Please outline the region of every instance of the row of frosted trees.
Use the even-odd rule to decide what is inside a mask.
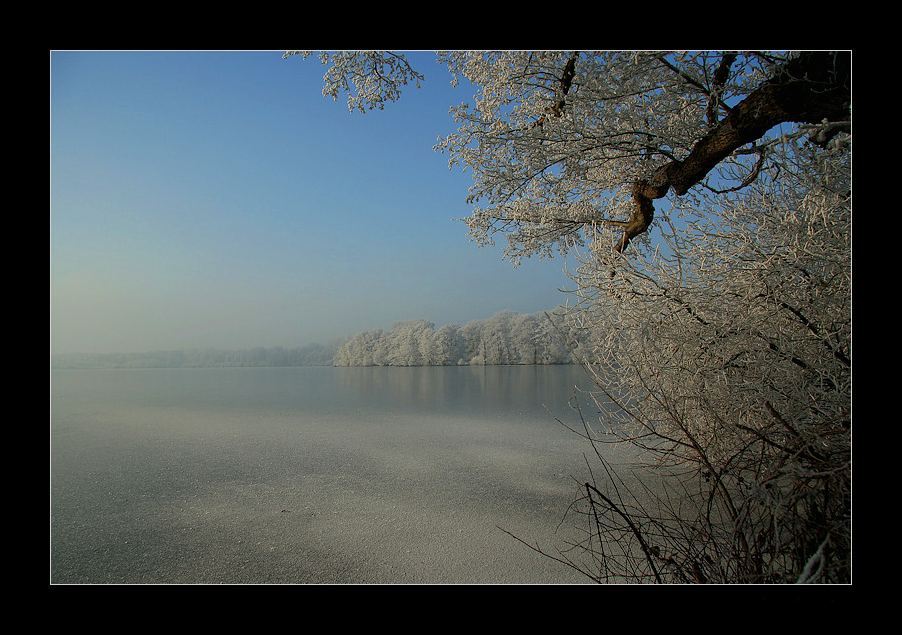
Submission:
[[[441,365],[565,364],[573,362],[573,356],[563,338],[571,342],[579,341],[574,333],[568,333],[561,320],[551,313],[521,314],[511,311],[502,311],[488,319],[471,321],[463,326],[451,324],[436,328],[433,323],[425,320],[412,320],[395,323],[389,330],[377,329],[358,333],[339,347],[333,358],[333,366],[416,366]]]

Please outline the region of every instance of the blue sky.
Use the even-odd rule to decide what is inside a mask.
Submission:
[[[507,309],[523,312],[544,311],[568,300],[558,289],[569,285],[560,259],[526,261],[516,270],[502,258],[500,248],[480,248],[467,240],[465,224],[452,220],[470,215],[466,200],[470,177],[458,169],[448,170],[447,156],[432,151],[438,137],[455,129],[448,106],[472,99],[472,89],[452,89],[448,72],[429,52],[409,55],[426,79],[420,90],[410,85],[399,101],[363,115],[349,112],[345,101],[321,96],[323,68],[315,57],[281,59],[282,52],[62,52],[51,52],[51,352],[132,352],[200,347],[238,349],[259,346],[300,346],[412,319],[461,324]]]

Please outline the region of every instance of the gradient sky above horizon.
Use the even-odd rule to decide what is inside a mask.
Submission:
[[[134,352],[211,347],[227,350],[320,343],[409,319],[426,319],[440,325],[487,318],[504,309],[531,314],[566,302],[570,297],[558,289],[570,287],[562,259],[527,260],[517,269],[502,259],[501,248],[481,248],[468,240],[464,223],[452,219],[470,216],[466,200],[471,176],[448,166],[448,157],[432,150],[438,137],[455,129],[448,107],[472,99],[472,89],[450,87],[450,74],[429,51],[408,55],[425,79],[421,89],[410,86],[382,111],[350,113],[343,95],[337,102],[321,94],[324,68],[315,57],[282,59],[282,52],[60,52],[51,52],[51,352]]]

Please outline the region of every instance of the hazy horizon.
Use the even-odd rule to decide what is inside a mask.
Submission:
[[[259,348],[272,349],[276,348],[293,349],[322,346],[327,348],[332,345],[338,345],[348,341],[358,335],[376,330],[391,331],[394,326],[406,322],[416,322],[418,318],[411,318],[396,321],[389,325],[382,324],[371,327],[343,336],[332,337],[327,341],[313,341],[290,345],[280,344],[274,344],[270,346],[257,345],[227,348],[208,346],[175,347],[135,350],[123,350],[102,352],[83,350],[76,350],[61,352],[52,349],[51,355],[55,356],[76,355],[136,355],[180,351],[205,350],[219,350],[223,352],[237,352]],[[463,322],[433,323],[436,329],[453,325],[462,327],[471,322],[489,322],[494,315],[483,318],[479,317]],[[534,315],[543,311],[530,313],[529,315]],[[503,313],[504,310],[495,313]]]
[[[317,59],[281,58],[282,52],[63,52],[51,52],[51,353],[127,353],[198,348],[231,350],[319,345],[405,320],[422,319],[441,325],[485,319],[504,309],[526,314],[551,309],[568,300],[558,289],[569,286],[562,259],[527,260],[517,270],[501,258],[501,248],[480,248],[467,240],[465,224],[453,220],[471,214],[466,201],[471,175],[448,169],[447,156],[432,151],[438,137],[455,129],[448,107],[472,99],[472,89],[450,87],[450,74],[427,52],[410,55],[426,79],[420,90],[408,85],[399,101],[363,115],[349,112],[345,101],[321,96],[323,68]]]

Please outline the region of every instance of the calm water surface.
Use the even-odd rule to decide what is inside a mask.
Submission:
[[[53,370],[51,376],[51,583],[584,583],[586,577],[527,548],[505,531],[553,553],[579,537],[559,522],[585,478],[587,445],[553,418],[580,426],[568,404],[576,386],[588,384],[579,367],[261,368],[105,370]]]

